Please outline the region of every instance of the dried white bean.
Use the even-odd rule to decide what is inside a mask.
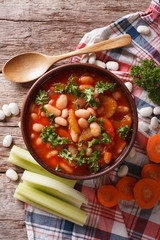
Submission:
[[[90,113],[91,115],[96,116],[96,111],[92,108],[88,107],[87,109]]]
[[[68,109],[63,109],[62,111],[62,115],[60,115],[64,118],[68,117],[69,113]]]
[[[63,126],[67,126],[68,124],[67,120],[61,117],[56,117],[55,119],[55,123],[60,125]]]
[[[132,92],[132,83],[130,82],[125,82],[125,86],[127,87],[130,92]]]
[[[10,146],[12,143],[12,136],[10,135],[6,135],[3,140],[3,146],[6,147],[10,147]]]
[[[98,123],[94,122],[93,121],[90,125],[91,134],[96,137],[98,137],[99,136],[101,132],[101,128]]]
[[[83,109],[78,109],[80,110],[76,110],[75,113],[76,117],[83,118],[87,118],[85,119],[89,118],[90,114],[91,113],[87,110]]]
[[[79,78],[79,82],[83,85],[91,85],[94,81],[93,77],[89,75],[84,75]]]
[[[89,54],[89,56],[88,63],[91,64],[95,64],[96,60],[96,54],[94,53],[93,53]]]
[[[58,124],[53,125],[57,128],[61,126]]]
[[[0,112],[0,121],[4,120],[5,119],[5,115],[3,111],[1,109]]]
[[[142,121],[139,121],[138,124],[138,129],[142,131],[147,132],[149,129],[149,125]]]
[[[96,60],[95,63],[97,66],[104,68],[106,67],[105,63],[99,60]]]
[[[39,123],[35,123],[35,125],[34,123],[32,127],[33,131],[37,132],[41,132],[44,127],[45,126]]]
[[[144,35],[148,35],[150,32],[150,28],[146,26],[142,25],[141,25],[137,27],[137,31],[141,34]]]
[[[129,170],[127,165],[122,165],[119,169],[117,174],[119,177],[123,177],[127,175],[128,174],[128,170]]]
[[[78,118],[78,123],[80,127],[84,129],[88,128],[89,124],[87,120],[84,118],[80,118],[79,120]]]
[[[130,151],[129,155],[132,159],[136,154],[136,152],[134,147],[132,147],[131,151]]]
[[[78,142],[78,138],[79,138],[78,134],[73,130],[72,129],[70,134],[73,141],[74,142]]]
[[[58,155],[58,150],[53,150],[51,151],[47,154],[47,158],[50,158],[55,156]]]
[[[152,111],[153,111],[151,107],[143,107],[145,108],[141,108],[139,112],[141,115],[141,116],[146,117],[150,117],[152,113]]]
[[[156,130],[157,129],[159,125],[158,118],[157,117],[153,117],[152,119],[151,117],[151,126],[153,130]]]
[[[35,113],[31,113],[31,118],[35,121],[39,120],[38,119],[38,115]]]
[[[11,116],[11,111],[9,107],[9,105],[5,104],[2,106],[2,109],[6,117],[7,115],[7,117]]]
[[[153,109],[153,113],[156,115],[160,115],[160,106],[158,106]]]
[[[53,113],[54,115],[59,116],[61,115],[61,110],[60,110],[49,104],[47,104],[43,106],[47,109],[47,110],[49,113]]]
[[[10,103],[9,106],[10,109],[12,114],[14,115],[18,115],[19,113],[19,108],[17,104],[15,103]]]
[[[93,150],[92,148],[87,148],[86,151],[86,156],[90,156],[92,154]]]
[[[34,133],[32,133],[30,137],[33,139],[36,137]]]
[[[39,138],[37,138],[36,143],[36,145],[41,145],[42,144],[42,140],[39,136]]]
[[[117,62],[113,61],[108,61],[106,64],[106,68],[111,71],[117,71],[119,68],[119,64]]]
[[[68,103],[68,98],[65,94],[61,94],[57,100],[56,103],[56,107],[62,109],[66,108],[66,107]]]
[[[88,54],[84,54],[83,56],[82,54],[82,57],[80,61],[82,63],[87,63],[88,59]]]
[[[18,179],[18,175],[16,171],[12,169],[8,169],[6,172],[6,176],[11,180],[13,181],[17,181]]]

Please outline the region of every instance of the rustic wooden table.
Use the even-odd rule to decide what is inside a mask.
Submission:
[[[0,22],[0,56],[0,96],[0,110],[3,104],[8,104],[15,101],[21,109],[25,95],[33,83],[21,84],[12,83],[5,79],[1,70],[4,63],[13,56],[21,52],[30,51],[37,51],[51,55],[64,53],[75,49],[80,40],[86,32],[96,28],[103,27],[123,16],[129,13],[146,10],[149,6],[150,0],[141,1],[137,0],[110,0],[106,1],[88,0],[48,0],[44,1],[40,0],[35,1],[33,0],[0,0],[0,7],[1,11]],[[11,167],[17,171],[20,177],[23,170],[8,163],[7,159],[9,155],[10,148],[4,148],[2,144],[4,136],[8,134],[12,135],[14,140],[13,143],[24,148],[24,144],[18,124],[20,120],[20,116],[11,116],[0,122],[0,239],[7,240],[23,240],[27,239],[25,227],[24,204],[14,199],[13,195],[18,182],[11,182],[5,175],[6,170]]]

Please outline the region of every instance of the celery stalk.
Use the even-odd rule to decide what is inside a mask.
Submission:
[[[80,192],[70,187],[65,184],[54,179],[48,178],[50,177],[42,176],[42,175],[27,171],[24,171],[24,172],[22,176],[22,180],[28,185],[42,191],[57,197],[77,207],[80,207],[82,204],[83,203],[87,204],[88,201],[86,197]]]
[[[53,211],[57,212],[56,216],[60,216],[64,215],[64,219],[65,218],[69,219],[78,223],[79,221],[79,225],[83,226],[85,224],[87,217],[87,213],[84,211],[61,200],[58,199],[50,195],[33,188],[22,183],[20,183],[17,188],[16,191],[17,194],[19,194],[33,202],[34,202]]]
[[[57,212],[52,210],[37,203],[30,200],[19,193],[16,193],[15,191],[14,198],[16,198],[16,199],[29,204],[44,211],[51,213],[55,215],[56,215],[58,214],[58,216],[72,222],[77,224],[80,225],[81,225],[80,223],[70,218],[67,218],[66,216],[59,214]]]
[[[10,155],[8,161],[16,165],[32,172],[38,173],[49,177],[64,183],[71,187],[75,187],[74,186],[76,182],[75,180],[72,180],[59,177],[49,172],[39,165],[32,157],[29,152],[14,145],[11,150],[10,153]]]

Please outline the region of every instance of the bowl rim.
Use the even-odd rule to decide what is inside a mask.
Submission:
[[[138,117],[137,112],[136,105],[132,96],[128,89],[120,78],[119,78],[111,72],[98,66],[86,63],[67,63],[69,64],[64,64],[54,68],[48,71],[44,74],[38,79],[36,81],[29,90],[27,94],[23,103],[21,114],[21,130],[23,139],[28,150],[32,156],[43,168],[51,173],[63,178],[65,178],[73,180],[87,180],[96,178],[104,175],[109,173],[111,171],[116,167],[122,163],[129,153],[135,141],[138,128]],[[57,73],[63,72],[65,69],[72,68],[76,68],[85,67],[92,70],[103,74],[104,75],[109,76],[117,82],[124,90],[125,96],[127,97],[130,107],[132,115],[132,126],[133,132],[131,136],[129,144],[127,146],[113,163],[112,165],[108,166],[100,171],[100,172],[89,174],[91,175],[71,175],[57,171],[45,164],[35,152],[30,143],[29,138],[27,134],[27,127],[25,123],[26,116],[28,104],[29,104],[35,92],[36,88],[41,86],[43,84],[49,80],[49,77]]]

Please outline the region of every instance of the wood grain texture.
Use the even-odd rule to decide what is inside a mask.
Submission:
[[[146,10],[149,6],[150,0],[141,1],[137,0],[133,1],[129,0],[102,0],[98,2],[95,0],[81,0],[77,1],[73,0],[17,0],[0,0],[0,10],[1,8],[0,23],[0,70],[5,62],[14,55],[27,51],[37,51],[48,54],[53,55],[61,54],[70,51],[74,50],[84,34],[96,28],[103,27],[113,22],[124,15],[134,12]],[[13,143],[21,147],[25,147],[18,124],[21,116],[7,117],[5,121],[0,122],[0,209],[0,240],[26,240],[27,236],[25,228],[24,213],[24,204],[14,199],[13,195],[18,182],[14,183],[9,181],[5,175],[5,171],[11,167],[17,171],[20,177],[23,170],[6,162],[9,155],[10,148],[4,148],[2,144],[4,136],[10,133],[13,137]],[[21,109],[27,92],[33,83],[21,84],[12,83],[7,80],[0,73],[0,110],[2,105],[12,102],[16,102]],[[61,62],[67,62],[67,60]]]

